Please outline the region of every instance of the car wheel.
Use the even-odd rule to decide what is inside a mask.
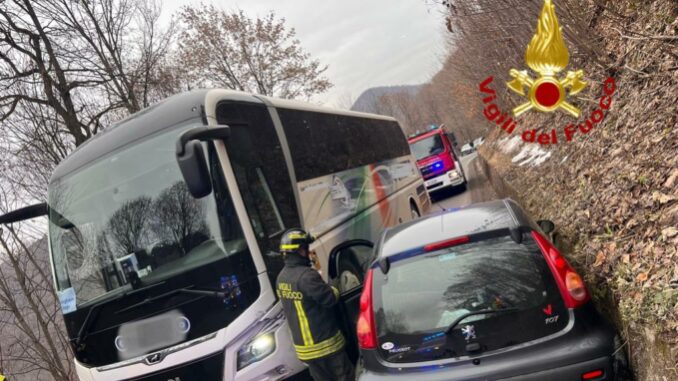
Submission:
[[[626,353],[623,347],[624,345],[620,337],[616,336],[614,341],[616,350],[616,352],[613,357],[614,381],[633,381],[634,377],[633,373],[630,368]]]

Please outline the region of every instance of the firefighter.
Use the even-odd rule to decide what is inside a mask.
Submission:
[[[281,239],[280,250],[284,257],[285,266],[277,277],[277,294],[282,304],[292,335],[297,357],[308,365],[311,375],[315,381],[343,381],[354,380],[354,368],[344,349],[345,339],[340,330],[333,308],[339,300],[339,291],[323,281],[319,273],[311,267],[309,244],[313,242],[313,237],[302,229],[291,229],[284,233]]]

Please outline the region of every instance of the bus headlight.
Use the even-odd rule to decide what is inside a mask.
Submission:
[[[274,334],[270,332],[259,336],[258,336],[245,344],[239,349],[237,359],[237,370],[240,370],[267,357],[275,351],[276,345]]]

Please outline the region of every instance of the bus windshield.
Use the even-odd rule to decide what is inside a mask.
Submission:
[[[49,220],[50,238],[56,281],[64,313],[73,312],[82,305],[139,287],[156,283],[247,250],[240,226],[224,185],[214,187],[212,194],[201,199],[193,199],[183,181],[174,154],[176,139],[183,129],[166,131],[114,152],[95,162],[50,184],[49,199],[50,216]]]
[[[415,142],[410,144],[411,150],[415,157],[417,161],[421,160],[427,157],[444,152],[445,148],[440,135],[436,134],[429,137]]]

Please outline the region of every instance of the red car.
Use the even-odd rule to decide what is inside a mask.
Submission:
[[[417,161],[417,165],[425,181],[426,187],[429,193],[436,192],[454,187],[466,188],[466,179],[462,168],[453,149],[453,146],[443,128],[440,127],[412,137],[408,140],[411,150]]]

